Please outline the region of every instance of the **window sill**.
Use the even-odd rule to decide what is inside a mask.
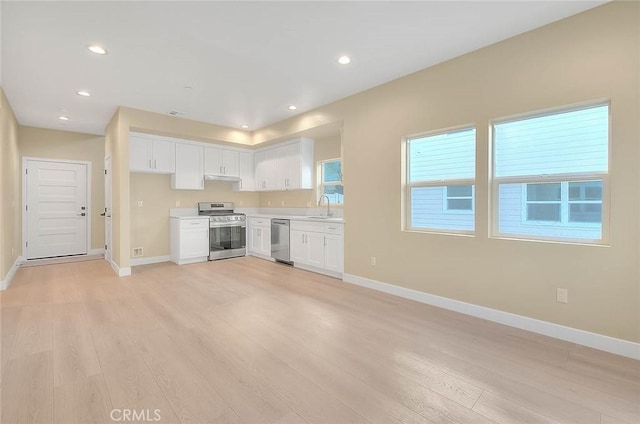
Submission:
[[[445,230],[427,229],[406,228],[401,230],[402,232],[420,234],[442,235],[447,236],[456,236],[470,238],[475,238],[476,235],[475,232],[458,232],[450,230],[450,231]]]
[[[610,244],[602,240],[564,240],[541,238],[535,238],[527,237],[527,238],[510,235],[490,235],[489,239],[503,240],[507,241],[528,242],[539,243],[556,244],[578,246],[601,247],[608,248],[612,246]]]

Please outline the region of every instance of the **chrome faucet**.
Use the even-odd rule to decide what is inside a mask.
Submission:
[[[323,195],[323,198],[326,198],[327,204],[327,215],[325,216],[329,217],[333,215],[332,214],[330,207],[330,199],[327,194]]]

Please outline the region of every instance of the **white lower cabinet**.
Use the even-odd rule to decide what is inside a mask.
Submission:
[[[171,261],[180,265],[188,263],[207,261],[209,253],[209,217],[199,218],[180,219],[171,217],[170,222],[170,239]]]
[[[343,272],[343,260],[344,254],[343,239],[343,235],[331,234],[325,234],[324,268],[330,271],[341,273]]]
[[[290,250],[291,248],[291,259],[296,266],[309,267],[314,270],[331,275],[343,274],[343,224],[329,224],[305,221],[298,221],[292,220],[290,233],[291,237]]]
[[[271,256],[271,220],[264,218],[250,218],[248,226],[248,253],[255,255],[269,257]]]

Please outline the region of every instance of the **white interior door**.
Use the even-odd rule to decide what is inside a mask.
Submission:
[[[88,244],[87,238],[89,206],[87,202],[87,180],[88,168],[87,164],[32,160],[27,160],[25,177],[26,203],[25,207],[26,219],[26,259],[32,259],[83,254],[87,254]]]
[[[105,224],[105,258],[108,262],[112,262],[112,185],[112,174],[111,157],[107,157],[104,164],[105,172],[105,208],[104,212]]]

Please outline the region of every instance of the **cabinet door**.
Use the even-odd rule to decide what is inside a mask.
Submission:
[[[250,227],[249,245],[249,249],[251,252],[260,253],[262,246],[262,228],[258,227]]]
[[[239,175],[240,181],[234,185],[234,191],[255,191],[255,174],[254,157],[252,153],[248,152],[239,152]]]
[[[335,234],[325,234],[325,269],[336,272],[341,273],[343,272],[343,236]]]
[[[180,259],[187,259],[208,256],[209,252],[209,228],[198,228],[194,229],[184,228],[180,230]]]
[[[176,167],[175,174],[172,175],[172,188],[176,189],[204,190],[203,169],[203,147],[178,143],[176,145]]]
[[[206,147],[204,150],[204,173],[208,175],[224,175],[223,171],[222,158],[223,150],[215,148]]]
[[[239,152],[235,151],[227,150],[222,150],[222,163],[224,175],[234,177],[239,177]]]
[[[300,188],[300,152],[299,145],[296,143],[277,148],[278,156],[278,165],[277,169],[278,175],[278,188],[281,189],[287,190]]]
[[[290,230],[290,259],[295,263],[301,263],[305,264],[308,263],[308,252],[307,245],[305,242],[305,237],[306,233],[302,231],[296,230]]]
[[[325,257],[324,259],[325,241],[325,237],[323,233],[306,232],[306,241],[308,245],[308,263],[309,265],[321,268],[324,267]]]
[[[267,171],[267,165],[268,167],[267,158],[267,151],[260,151],[255,153],[254,160],[255,158],[255,183],[257,191],[262,191],[266,189]]]
[[[153,171],[159,173],[166,173],[171,174],[175,172],[175,143],[167,141],[159,141],[153,140]]]
[[[129,145],[130,165],[130,172],[152,172],[152,140],[144,138],[130,137]]]
[[[262,229],[261,227],[262,236],[261,240],[262,244],[261,253],[266,256],[271,256],[271,231],[270,227],[263,227]]]

